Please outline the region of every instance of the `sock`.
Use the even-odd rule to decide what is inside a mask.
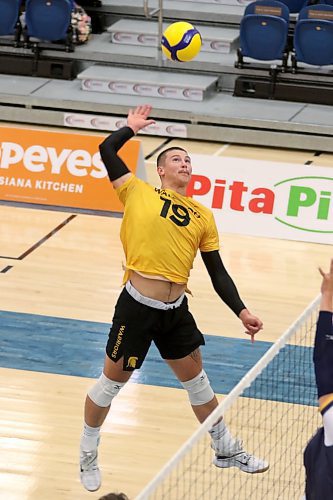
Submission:
[[[222,454],[223,453],[228,453],[232,449],[236,442],[235,438],[231,434],[229,430],[225,424],[223,418],[209,430],[211,436],[214,443],[214,450]]]
[[[99,443],[100,433],[100,428],[102,427],[91,427],[85,423],[84,424],[83,433],[81,437],[81,441],[80,446],[81,450],[86,452],[95,450],[97,447]]]

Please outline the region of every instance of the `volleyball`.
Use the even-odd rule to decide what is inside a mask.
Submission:
[[[183,62],[189,61],[196,57],[201,48],[202,42],[201,36],[198,30],[191,24],[187,22],[180,21],[171,24],[165,29],[161,41],[161,48],[166,57],[174,61]]]

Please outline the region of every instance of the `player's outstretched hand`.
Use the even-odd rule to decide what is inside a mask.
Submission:
[[[331,259],[330,264],[330,269],[328,273],[324,272],[321,267],[319,267],[319,271],[322,277],[321,292],[323,294],[328,294],[333,295],[333,259]]]
[[[143,106],[138,106],[134,109],[130,109],[128,114],[127,121],[128,126],[133,130],[135,134],[140,130],[147,126],[156,123],[153,119],[148,118],[153,106],[148,105],[141,105]]]

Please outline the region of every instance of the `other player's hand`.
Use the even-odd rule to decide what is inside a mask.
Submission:
[[[323,294],[328,294],[333,295],[333,259],[331,259],[330,264],[330,269],[328,273],[324,272],[321,267],[319,267],[319,271],[322,277],[321,292]]]
[[[134,109],[130,109],[128,114],[127,121],[128,126],[133,130],[135,134],[140,130],[147,126],[156,123],[153,119],[148,118],[153,106],[148,105],[141,105],[143,106],[138,106]]]

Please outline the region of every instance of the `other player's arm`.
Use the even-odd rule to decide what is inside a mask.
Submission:
[[[117,153],[125,143],[135,135],[138,131],[154,122],[154,120],[148,118],[152,108],[150,105],[143,105],[129,111],[127,119],[127,125],[109,135],[99,146],[101,157],[114,188],[120,187],[131,175],[131,173],[127,166],[119,156]]]
[[[322,277],[320,309],[319,316],[317,322],[313,359],[314,363],[319,402],[320,410],[323,416],[323,420],[325,433],[325,444],[329,446],[333,445],[333,326],[332,322],[333,318],[333,259],[331,259],[329,272],[325,273],[320,267],[319,271]]]
[[[258,318],[250,313],[241,299],[235,284],[231,277],[228,273],[223,263],[218,250],[207,252],[201,252],[201,256],[209,274],[215,291],[226,305],[237,315],[242,322],[246,330],[246,333],[253,337],[263,326],[262,321]]]

